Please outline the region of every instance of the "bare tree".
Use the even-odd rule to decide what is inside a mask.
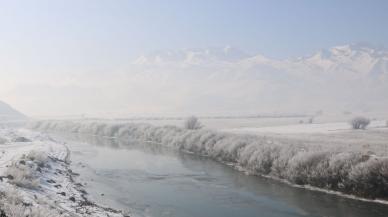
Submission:
[[[366,129],[366,127],[370,124],[370,120],[368,118],[362,117],[356,117],[352,119],[350,123],[353,129]]]
[[[184,128],[188,129],[193,130],[199,129],[203,127],[201,123],[199,121],[197,117],[193,116],[190,116],[192,117],[188,117],[185,121],[184,124]]]

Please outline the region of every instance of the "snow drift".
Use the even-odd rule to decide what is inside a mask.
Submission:
[[[308,185],[320,188],[368,198],[388,199],[388,158],[375,156],[354,151],[343,152],[326,148],[293,143],[266,137],[229,134],[204,129],[196,130],[188,130],[173,126],[154,126],[147,124],[139,124],[129,123],[121,124],[97,122],[67,121],[38,121],[29,124],[30,128],[41,130],[50,130],[66,132],[98,135],[130,140],[139,140],[157,143],[179,150],[209,157],[227,164],[231,164],[238,168],[242,168],[250,173],[284,180],[296,185]]]

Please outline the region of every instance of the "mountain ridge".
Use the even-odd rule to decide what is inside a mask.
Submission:
[[[28,117],[25,115],[13,108],[8,104],[0,100],[0,120],[20,119],[25,119]]]
[[[206,108],[190,101],[204,102],[210,110],[219,105],[213,103],[216,98],[223,105],[223,109],[260,108],[265,112],[274,108],[286,111],[297,111],[302,108],[307,110],[311,110],[324,108],[346,110],[361,109],[365,110],[377,108],[385,110],[388,106],[387,97],[388,99],[388,51],[382,48],[377,48],[362,44],[349,44],[320,50],[309,56],[290,59],[273,59],[260,54],[256,55],[241,54],[240,50],[227,47],[211,51],[204,49],[195,51],[194,58],[191,50],[178,50],[179,58],[175,58],[173,52],[163,56],[160,52],[156,55],[143,56],[141,61],[134,61],[132,71],[136,75],[132,81],[138,85],[140,81],[144,83],[143,86],[173,92],[178,88],[185,91],[176,95],[188,102],[184,109]],[[158,81],[156,88],[154,81]],[[133,77],[129,73],[127,77]]]
[[[254,67],[258,65],[263,65],[287,71],[293,71],[289,69],[318,72],[329,72],[338,71],[359,73],[366,74],[372,74],[374,77],[388,74],[388,50],[363,44],[349,44],[347,45],[337,46],[320,50],[309,56],[278,60],[278,59],[269,58],[261,54],[250,55],[238,49],[228,46],[222,48],[202,49],[189,49],[163,52],[161,51],[148,55],[144,55],[136,59],[133,63],[134,65],[161,66],[177,65],[181,66],[196,65],[238,64],[243,67]]]

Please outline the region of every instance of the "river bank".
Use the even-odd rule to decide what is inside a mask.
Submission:
[[[26,130],[4,129],[0,129],[0,145],[1,149],[0,158],[0,204],[1,216],[16,217],[21,216],[42,217],[40,216],[51,217],[60,217],[90,216],[103,217],[108,216],[117,217],[130,216],[120,211],[101,206],[88,199],[83,184],[75,181],[77,174],[70,169],[70,153],[65,144],[54,140],[46,135],[35,133]]]
[[[388,156],[383,152],[370,151],[368,146],[357,146],[353,147],[346,143],[336,146],[322,143],[318,144],[313,144],[291,140],[287,138],[251,135],[240,135],[205,129],[201,130],[188,130],[174,126],[154,126],[149,124],[100,122],[86,121],[39,121],[30,124],[31,128],[42,130],[51,130],[61,132],[68,132],[119,138],[125,140],[150,141],[167,147],[208,157],[243,170],[255,175],[260,175],[288,182],[294,185],[317,188],[330,191],[334,191],[378,201],[386,201],[388,197]]]

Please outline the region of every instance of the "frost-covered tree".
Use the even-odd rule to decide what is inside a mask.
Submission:
[[[350,123],[353,129],[366,129],[366,127],[370,124],[370,120],[368,118],[362,117],[357,117],[353,118],[350,122]]]
[[[203,127],[201,123],[199,121],[197,117],[193,116],[190,116],[192,117],[188,117],[185,121],[184,124],[184,128],[187,129],[194,130],[199,129]]]

